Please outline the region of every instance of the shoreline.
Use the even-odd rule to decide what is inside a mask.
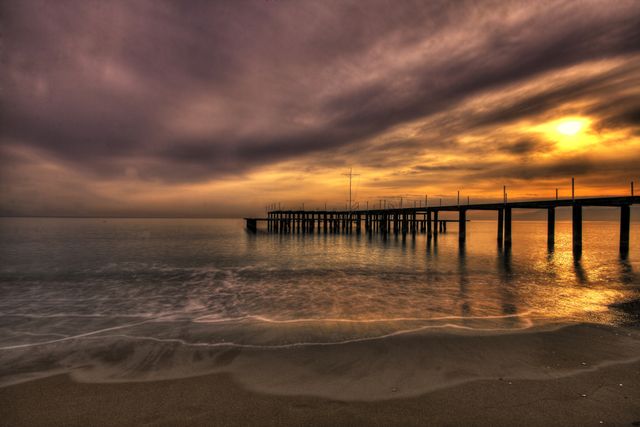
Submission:
[[[131,350],[146,352],[141,343],[130,343],[131,347],[112,347],[104,360],[91,366],[80,366],[69,372],[0,387],[0,426],[212,425],[216,426],[325,425],[446,425],[549,426],[629,425],[640,421],[640,330],[636,327],[608,327],[590,324],[580,324],[554,330],[507,335],[479,335],[417,334],[335,346],[264,350],[228,349],[202,353],[182,353],[174,347],[159,347],[154,365],[130,378],[122,373],[131,368],[144,369],[145,365],[132,356]],[[209,371],[189,376],[179,366],[165,365],[168,353],[179,360],[210,367]],[[158,379],[157,375],[184,375],[179,378]]]
[[[361,338],[335,343],[310,343],[264,346],[228,344],[188,344],[181,340],[126,336],[119,336],[115,342],[111,336],[91,337],[91,346],[83,339],[71,343],[77,345],[58,344],[29,347],[8,353],[0,352],[0,382],[0,389],[67,374],[76,381],[83,383],[128,383],[182,380],[214,374],[229,374],[246,389],[262,393],[282,395],[306,394],[319,397],[352,400],[373,401],[387,398],[388,390],[380,386],[381,382],[396,383],[398,396],[410,397],[470,382],[501,376],[528,380],[568,377],[605,366],[640,362],[640,330],[635,326],[611,326],[592,323],[561,324],[557,323],[522,329],[475,333],[455,328],[451,330],[418,329],[376,337]]]

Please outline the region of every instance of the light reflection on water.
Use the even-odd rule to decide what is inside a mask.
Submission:
[[[428,248],[425,236],[335,235],[307,235],[247,234],[240,220],[50,219],[2,219],[0,257],[0,366],[15,371],[15,363],[33,348],[46,348],[58,358],[112,340],[150,340],[160,343],[201,346],[233,345],[278,347],[335,343],[371,339],[412,331],[448,331],[458,333],[494,333],[575,322],[589,322],[614,325],[627,320],[624,313],[609,307],[613,303],[638,298],[640,283],[638,274],[640,254],[638,224],[632,224],[630,257],[622,260],[618,255],[617,222],[585,222],[582,258],[577,262],[571,252],[571,223],[557,222],[555,251],[547,252],[545,222],[513,222],[513,248],[508,252],[497,246],[495,221],[473,221],[468,224],[466,246],[460,248],[454,224]]]

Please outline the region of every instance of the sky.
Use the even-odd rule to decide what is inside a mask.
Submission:
[[[349,197],[349,180],[344,174],[353,169],[352,196],[354,207],[377,206],[383,199],[391,206],[421,203],[451,203],[459,193],[473,202],[501,200],[504,184],[511,200],[523,200],[570,195],[571,177],[575,177],[577,196],[628,195],[631,180],[640,181],[640,1],[344,1],[243,0],[235,1],[61,1],[4,0],[0,5],[1,42],[0,105],[0,215],[109,216],[242,216],[262,214],[270,204],[288,208],[345,208]]]

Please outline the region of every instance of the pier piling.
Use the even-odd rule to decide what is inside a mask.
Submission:
[[[629,250],[630,232],[630,205],[622,205],[620,213],[620,253],[626,256]]]
[[[500,209],[499,207],[498,212],[497,237],[498,245],[501,246],[503,245],[503,241],[504,221],[504,211],[501,207]]]
[[[547,210],[547,245],[549,250],[553,250],[555,237],[555,208],[550,206]]]
[[[434,212],[434,230],[433,235],[434,233],[434,239],[438,237],[437,236],[439,233],[439,222],[438,220],[439,212],[440,211],[436,210]]]
[[[572,231],[573,251],[577,254],[581,253],[582,249],[582,205],[574,203],[572,207]]]
[[[459,242],[464,242],[466,238],[466,209],[463,208],[459,210],[459,219],[458,223],[459,227]]]
[[[505,248],[510,248],[512,243],[512,210],[509,206],[504,209],[504,244]]]

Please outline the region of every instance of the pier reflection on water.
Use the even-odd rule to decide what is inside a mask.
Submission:
[[[385,278],[382,284],[375,284],[376,280],[370,280],[370,293],[376,293],[377,286],[400,287],[413,290],[416,303],[427,297],[422,308],[429,306],[422,313],[431,311],[434,316],[446,314],[467,317],[524,314],[533,317],[538,321],[592,321],[615,322],[620,313],[609,310],[609,305],[625,299],[636,298],[639,282],[634,270],[634,258],[619,255],[616,238],[617,226],[616,222],[585,222],[584,245],[587,249],[582,256],[576,256],[571,247],[571,222],[557,222],[555,247],[546,246],[546,222],[514,222],[514,231],[518,236],[511,249],[495,243],[495,222],[473,221],[467,225],[467,233],[473,237],[459,243],[455,231],[437,235],[430,244],[426,244],[426,236],[419,234],[310,235],[260,235],[255,238],[263,245],[276,241],[275,252],[286,251],[293,247],[301,254],[306,253],[305,259],[320,269],[323,255],[330,261],[330,268],[347,272],[365,264]],[[389,298],[380,310],[372,308],[372,316],[393,317],[395,313],[405,311],[417,314],[410,308],[401,309]],[[459,283],[459,291],[455,293],[448,289],[454,283]],[[404,276],[410,276],[414,282],[406,284]],[[636,236],[638,226],[634,224],[631,235]],[[363,295],[363,305],[369,302],[367,295]],[[638,246],[634,240],[631,253]],[[432,312],[436,305],[441,311]],[[350,282],[358,279],[344,279]]]

